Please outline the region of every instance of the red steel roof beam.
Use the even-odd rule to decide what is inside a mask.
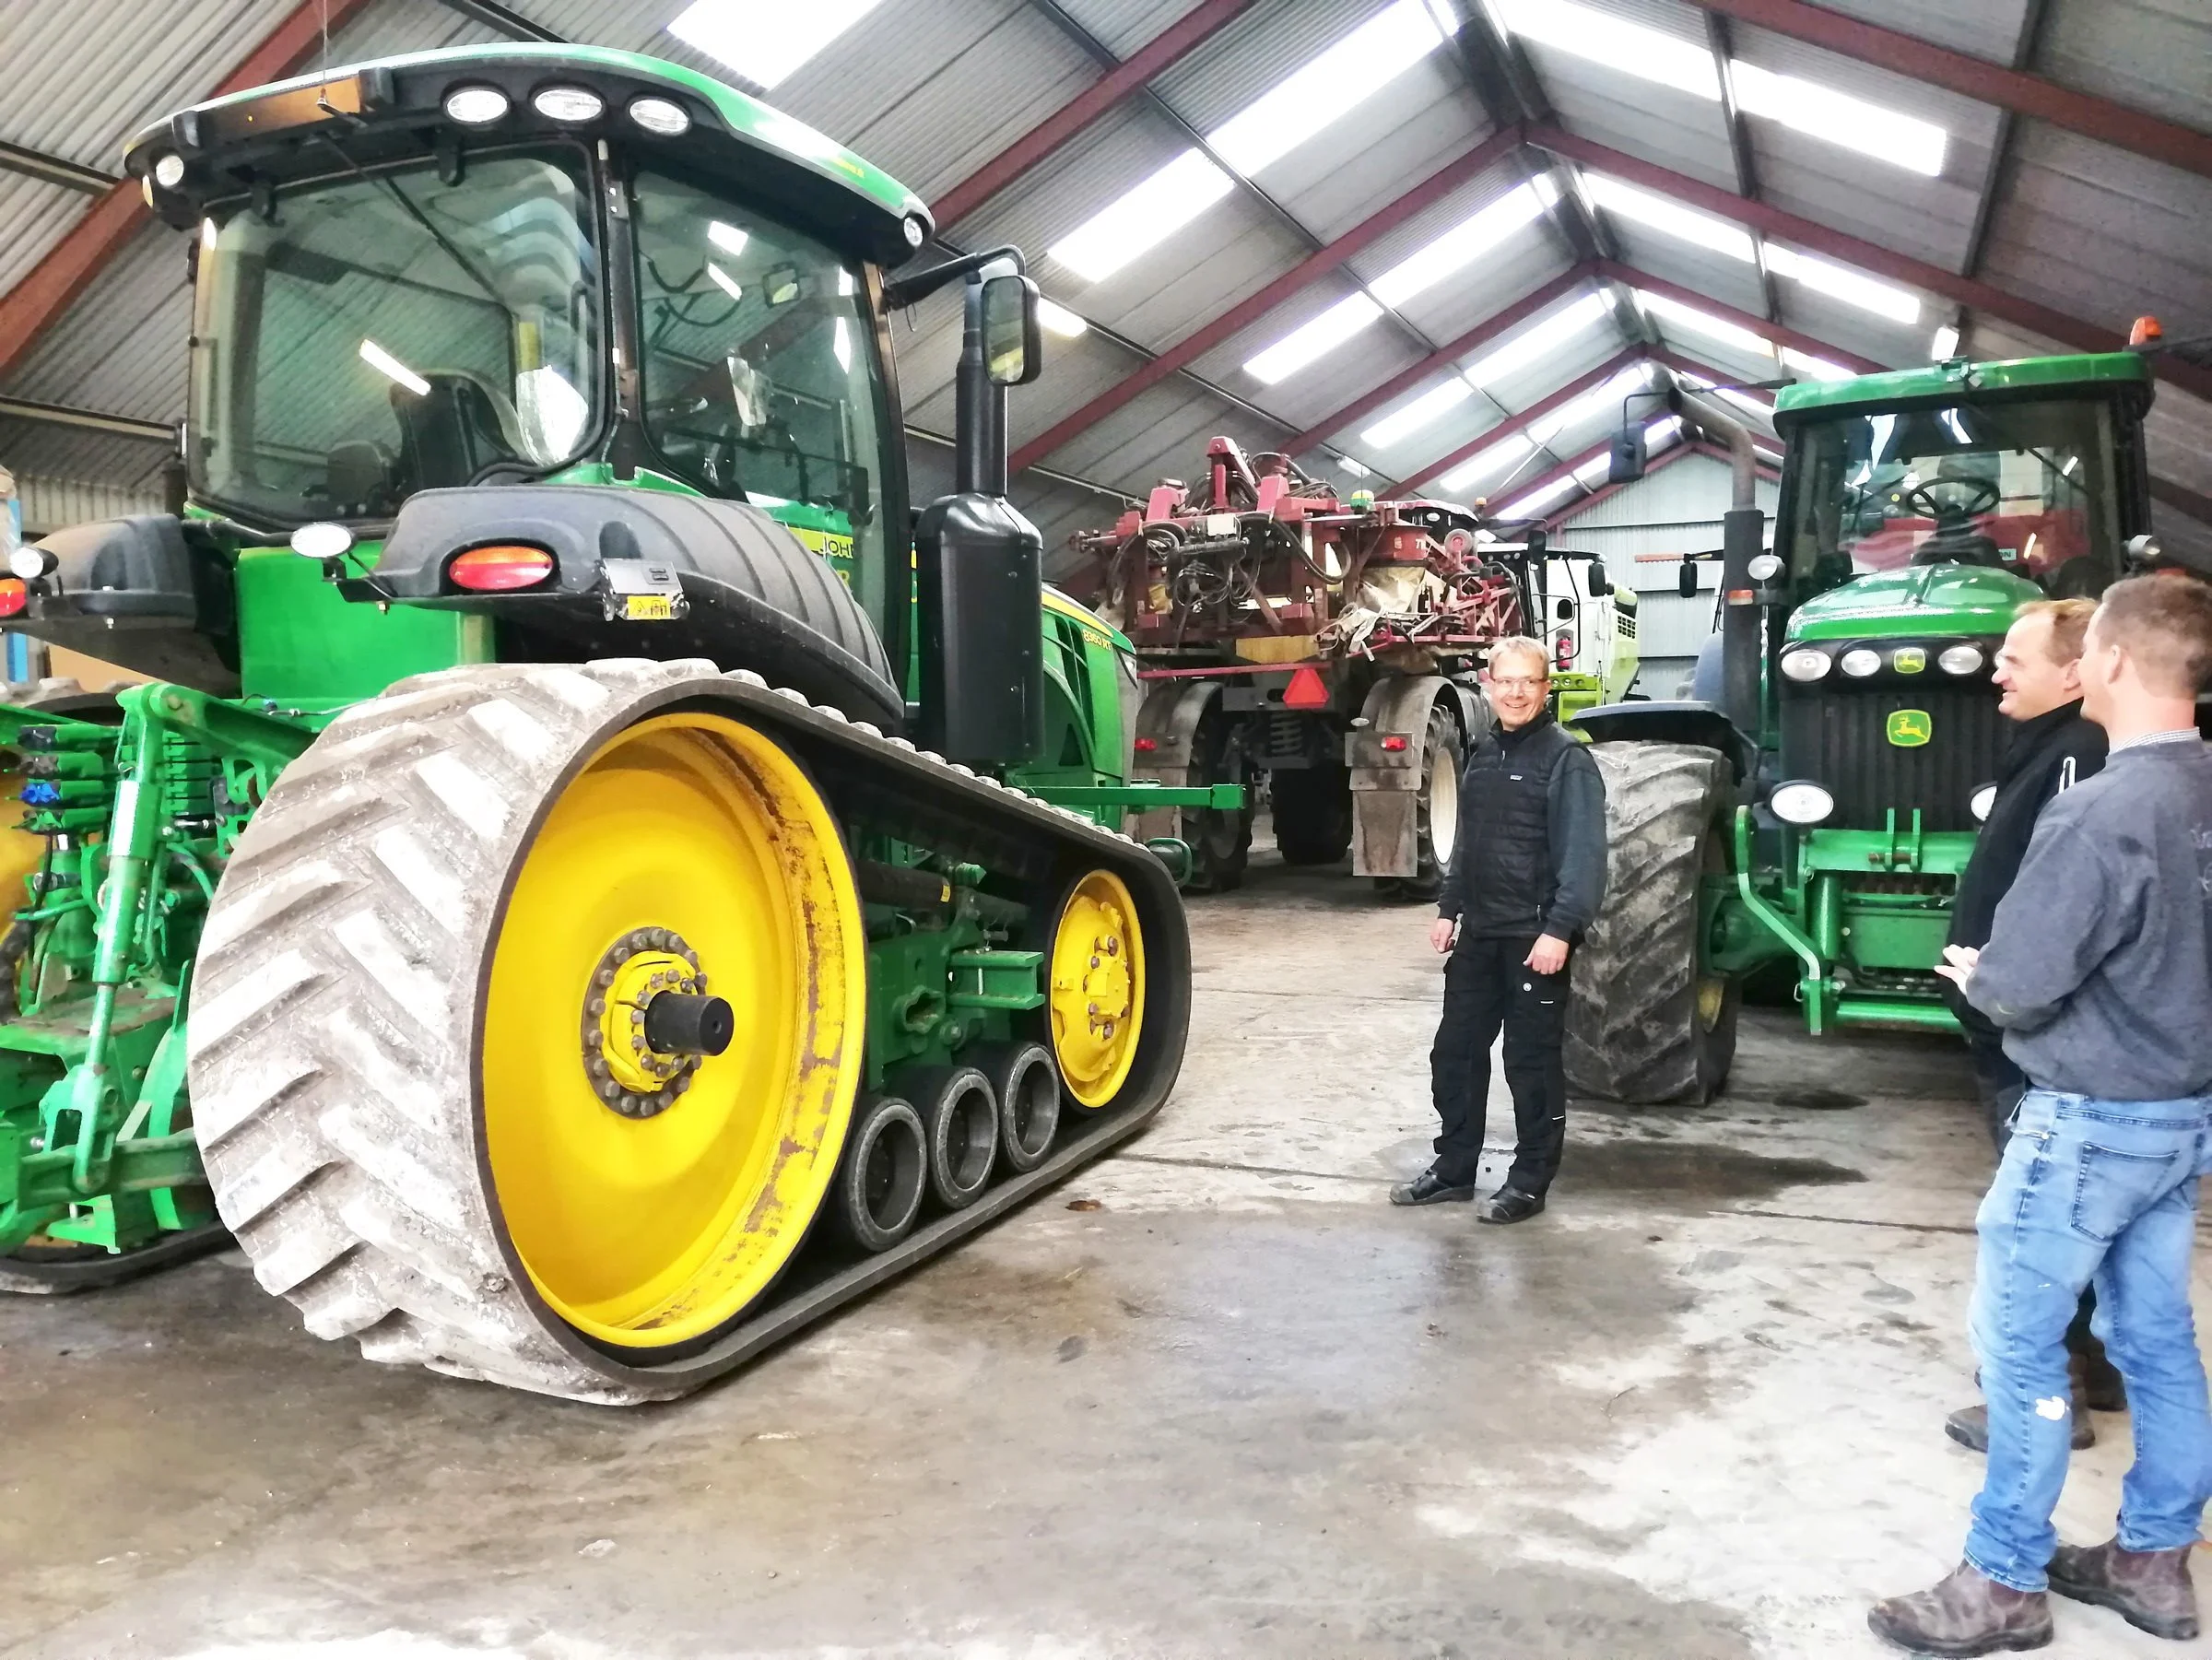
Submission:
[[[1256,0],[1205,0],[1153,39],[1129,59],[951,187],[930,206],[938,230],[948,228],[1155,79],[1252,6]]]
[[[1817,45],[1839,54],[2023,115],[2031,116],[2184,171],[2212,177],[2212,135],[2030,73],[1947,50],[1923,39],[1797,0],[1701,0],[1709,10]]]
[[[1643,354],[1632,347],[1527,408],[1494,425],[1445,455],[1407,476],[1403,480],[1377,492],[1378,496],[1401,497],[1415,494],[1423,487],[1504,439],[1521,431],[1639,361]]]
[[[1523,134],[1517,126],[1500,130],[1243,300],[1230,308],[1018,450],[1008,460],[1011,472],[1020,472],[1253,323],[1407,219],[1476,177],[1523,143]]]
[[[1631,288],[1641,288],[1755,332],[1772,342],[1833,362],[1861,374],[1883,372],[1888,366],[1828,344],[1798,331],[1633,267],[1613,262],[1598,262],[1600,274]]]
[[[35,343],[140,228],[145,213],[140,183],[132,179],[109,190],[53,248],[0,300],[0,377],[14,371]],[[206,97],[223,96],[282,78],[322,42],[326,30],[337,30],[366,6],[370,0],[303,0]]]
[[[1857,238],[1550,126],[1530,128],[1528,141],[1559,156],[1611,172],[1630,182],[1894,280],[1912,285],[2086,352],[2121,350],[2125,336],[1938,266]],[[2212,373],[2166,354],[2150,359],[2157,376],[2198,396],[2212,400]]]
[[[1582,262],[1435,350],[1432,354],[1391,376],[1380,385],[1319,420],[1284,444],[1283,453],[1296,456],[1310,451],[1324,439],[1372,413],[1384,403],[1439,371],[1456,367],[1456,360],[1559,300],[1594,275],[1594,265]]]

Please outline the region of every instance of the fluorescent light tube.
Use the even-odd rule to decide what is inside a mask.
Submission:
[[[1390,269],[1370,285],[1376,297],[1385,304],[1395,307],[1495,250],[1515,230],[1541,216],[1547,205],[1533,185],[1524,183],[1508,192]]]
[[[1386,448],[1430,424],[1447,411],[1472,396],[1473,389],[1465,380],[1454,379],[1447,381],[1365,430],[1359,436],[1361,444],[1377,449]]]
[[[1352,336],[1382,315],[1382,307],[1365,293],[1356,293],[1335,304],[1242,365],[1247,372],[1267,384],[1275,384]]]
[[[1494,12],[1502,15],[1510,29],[1520,36],[1714,102],[1721,99],[1717,67],[1711,48],[1568,0],[1495,0]]]
[[[1821,381],[1834,381],[1853,378],[1856,371],[1835,363],[1784,346],[1780,352],[1783,364]]]
[[[1848,268],[1788,248],[1768,243],[1768,265],[1775,273],[1866,311],[1901,324],[1916,324],[1921,318],[1920,298],[1909,290],[1876,279]]]
[[[1377,93],[1447,38],[1424,0],[1400,0],[1323,52],[1208,135],[1209,144],[1234,170],[1250,175],[1292,150]]]
[[[1041,327],[1063,337],[1072,338],[1080,336],[1088,331],[1088,322],[1071,310],[1040,296],[1038,317]]]
[[[418,396],[428,395],[432,391],[429,383],[372,340],[364,338],[358,348],[360,359],[398,384]]]
[[[1775,354],[1771,343],[1764,336],[1734,323],[1649,291],[1637,288],[1637,299],[1645,308],[1661,318],[1758,356],[1771,358]]]
[[[697,0],[666,26],[668,33],[764,88],[775,87],[876,7],[880,0],[806,0],[806,4],[762,4],[760,0]]]
[[[1610,305],[1603,295],[1591,293],[1541,317],[1465,371],[1467,380],[1483,387],[1526,369],[1550,355],[1555,348],[1591,328],[1610,313]]]
[[[1524,457],[1536,447],[1526,435],[1515,432],[1478,453],[1439,480],[1441,489],[1454,493],[1466,489],[1481,479],[1494,476]]]
[[[1194,148],[1162,167],[1048,249],[1049,256],[1089,282],[1101,281],[1181,229],[1234,189],[1233,179]]]
[[[1731,63],[1731,75],[1739,105],[1746,111],[1905,170],[1933,177],[1941,175],[1947,146],[1947,132],[1936,124],[1895,112],[1802,77],[1778,74],[1739,60]]]
[[[1628,218],[1665,233],[1750,264],[1757,258],[1751,235],[1741,227],[1690,209],[1664,197],[1641,190],[1602,173],[1585,173],[1583,183],[1593,202]]]

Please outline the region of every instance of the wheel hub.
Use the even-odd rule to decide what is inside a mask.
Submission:
[[[732,1013],[725,1001],[710,995],[697,952],[674,930],[646,927],[623,935],[606,950],[593,972],[582,1016],[582,1063],[594,1093],[611,1110],[624,1117],[646,1120],[667,1109],[690,1085],[702,1058],[726,1049],[732,1034]]]

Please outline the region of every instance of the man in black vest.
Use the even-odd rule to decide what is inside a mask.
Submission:
[[[2003,759],[1994,796],[1955,896],[1948,944],[1977,948],[1988,943],[1997,906],[2015,882],[2041,811],[2059,793],[2101,770],[2108,751],[2105,730],[2082,715],[2080,662],[2094,600],[2074,598],[2033,602],[2020,608],[1999,653],[1994,678],[2001,691],[2000,712],[2016,724]],[[2028,1080],[2004,1051],[2001,1032],[1947,980],[1946,995],[1964,1031],[1990,1132],[2001,1156]],[[2093,1290],[2085,1290],[2066,1336],[2073,1390],[2072,1446],[2088,1448],[2097,1438],[2088,1409],[2120,1410],[2124,1407],[2124,1387],[2089,1326],[2095,1304]],[[1945,1428],[1949,1438],[1977,1452],[1987,1451],[1987,1407],[1978,1403],[1950,1414]]]
[[[1417,1205],[1472,1198],[1484,1136],[1491,1045],[1503,1029],[1504,1072],[1515,1106],[1517,1150],[1508,1176],[1477,1217],[1483,1222],[1513,1223],[1540,1213],[1561,1156],[1565,1125],[1565,1083],[1561,1053],[1568,1006],[1568,956],[1596,912],[1606,884],[1605,790],[1597,766],[1582,745],[1560,728],[1548,712],[1548,657],[1541,642],[1518,636],[1500,641],[1489,651],[1488,691],[1499,727],[1477,743],[1462,775],[1460,830],[1430,936],[1436,951],[1448,954],[1443,1012],[1431,1054],[1432,1095],[1442,1125],[1430,1168],[1391,1191],[1394,1204]]]

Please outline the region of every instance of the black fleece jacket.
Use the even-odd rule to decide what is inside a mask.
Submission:
[[[1459,841],[1439,895],[1439,914],[1463,922],[1462,937],[1505,931],[1474,926],[1468,920],[1488,909],[1481,901],[1505,899],[1526,905],[1535,920],[1524,931],[1578,942],[1596,914],[1606,887],[1606,793],[1602,774],[1585,747],[1560,728],[1547,711],[1518,729],[1495,729],[1477,743],[1463,771]],[[1486,806],[1475,797],[1495,768],[1514,769],[1539,756],[1549,765],[1543,809],[1545,843],[1537,869],[1504,878],[1531,890],[1508,895],[1484,891],[1505,873],[1482,869],[1474,854],[1475,830]]]

